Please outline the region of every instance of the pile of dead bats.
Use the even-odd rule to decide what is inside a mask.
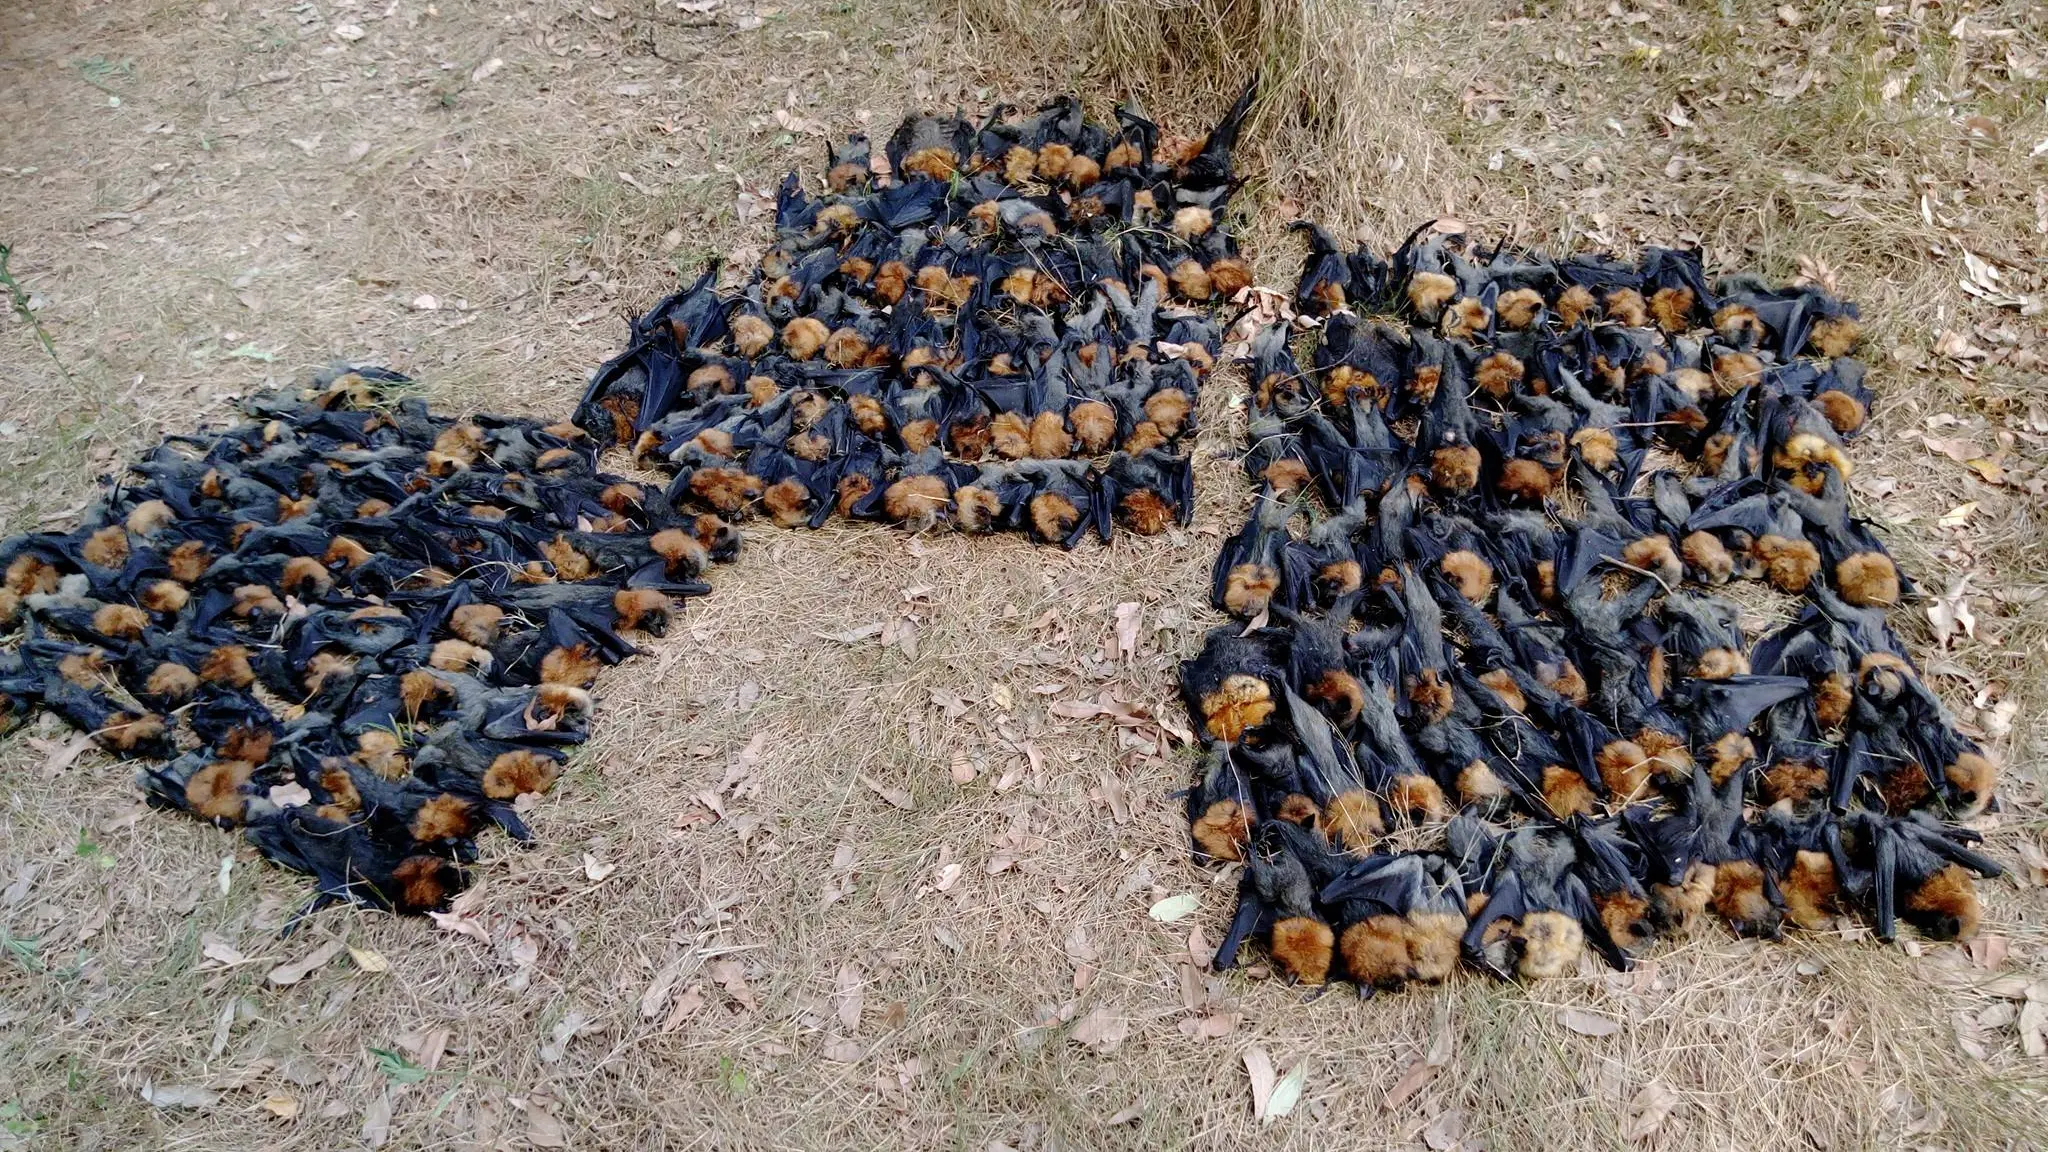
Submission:
[[[27,534],[0,543],[0,726],[10,727],[39,706],[92,734],[112,754],[154,762],[137,776],[150,803],[241,830],[269,859],[318,878],[314,907],[344,901],[414,913],[438,907],[464,884],[477,833],[493,824],[526,840],[519,799],[552,788],[568,748],[584,741],[595,673],[634,651],[621,631],[663,632],[674,598],[705,594],[702,570],[737,553],[738,533],[716,516],[672,510],[656,492],[595,472],[596,446],[575,424],[477,416],[459,420],[432,416],[393,373],[364,369],[326,375],[313,389],[248,401],[245,421],[218,433],[171,437],[132,464],[76,532]]]
[[[1114,128],[1087,122],[1078,101],[1066,97],[1026,116],[1001,107],[980,126],[955,117],[913,116],[890,137],[881,166],[863,136],[830,153],[823,195],[808,196],[792,173],[777,199],[775,242],[742,286],[719,289],[716,267],[633,323],[628,349],[597,371],[576,418],[595,437],[674,470],[669,500],[735,517],[759,506],[780,526],[817,525],[839,516],[975,532],[1014,529],[1070,548],[1091,530],[1107,541],[1115,525],[1153,535],[1191,516],[1190,438],[1200,386],[1220,348],[1211,309],[1251,283],[1225,221],[1233,148],[1252,95],[1249,88],[1204,138],[1168,137],[1134,105],[1120,107]]]
[[[1573,972],[1585,945],[1618,968],[1655,937],[1685,935],[1712,914],[1743,934],[1771,937],[1861,913],[1889,940],[1900,917],[1927,937],[1969,937],[1981,919],[1972,877],[1998,874],[1957,823],[1992,803],[1994,764],[1954,724],[1886,622],[1885,609],[1912,591],[1883,546],[1847,507],[1848,444],[1868,421],[1856,309],[1811,285],[1777,290],[1746,276],[1709,285],[1695,253],[1649,249],[1638,263],[1466,249],[1459,239],[1418,232],[1390,259],[1340,249],[1314,228],[1295,306],[1316,336],[1305,368],[1281,325],[1252,340],[1247,470],[1261,487],[1248,522],[1214,567],[1214,602],[1241,622],[1212,631],[1182,682],[1207,752],[1187,809],[1198,857],[1243,864],[1238,910],[1216,960],[1224,968],[1256,937],[1285,976],[1311,985],[1346,978],[1362,992],[1445,978],[1462,963],[1506,978]],[[1720,594],[1741,580],[1784,593],[1791,622],[1751,643],[1742,611]]]

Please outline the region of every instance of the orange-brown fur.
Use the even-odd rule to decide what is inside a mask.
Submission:
[[[1610,319],[1630,327],[1643,327],[1648,325],[1650,318],[1646,302],[1638,291],[1628,288],[1621,288],[1609,292],[1604,301],[1605,316]]]
[[[1683,566],[1668,536],[1657,534],[1638,538],[1625,546],[1622,559],[1625,563],[1654,574],[1667,585],[1676,586],[1683,578]]]
[[[1756,757],[1756,751],[1751,739],[1739,732],[1728,732],[1719,737],[1710,747],[1707,769],[1710,779],[1718,786]]]
[[[1638,743],[1623,739],[1609,742],[1595,755],[1595,766],[1608,790],[1619,800],[1628,800],[1640,795],[1648,785],[1651,778],[1653,765],[1649,755]]]
[[[1826,770],[1810,762],[1794,760],[1779,760],[1763,773],[1759,782],[1759,791],[1765,802],[1773,804],[1783,801],[1790,801],[1796,805],[1803,805],[1826,794],[1828,790],[1828,779]]]
[[[1970,873],[1959,864],[1949,863],[1911,893],[1905,904],[1906,915],[1924,934],[1936,939],[1970,939],[1977,934],[1981,920],[1981,910]]]
[[[1544,304],[1542,295],[1533,289],[1521,288],[1502,293],[1496,300],[1496,314],[1500,323],[1511,330],[1525,330],[1533,324]]]
[[[1668,334],[1682,333],[1690,328],[1692,313],[1696,303],[1696,296],[1690,288],[1680,286],[1660,289],[1653,293],[1648,302],[1648,307],[1659,328]]]
[[[1046,410],[1034,416],[1029,426],[1027,437],[1031,456],[1040,459],[1063,459],[1071,452],[1072,441],[1060,414]]]
[[[1495,352],[1479,362],[1475,372],[1475,383],[1479,389],[1496,398],[1506,398],[1515,392],[1522,384],[1527,371],[1521,360],[1508,352]]]
[[[762,501],[773,523],[781,527],[799,527],[808,523],[811,513],[811,493],[802,482],[792,477],[778,482],[764,491]]]
[[[181,701],[187,698],[197,689],[199,682],[197,675],[185,665],[167,661],[157,665],[148,678],[144,690],[146,694],[174,701]]]
[[[540,678],[544,683],[565,684],[586,687],[593,681],[603,665],[601,659],[584,644],[578,644],[552,649],[543,658],[540,669]]]
[[[1247,618],[1254,617],[1266,611],[1279,583],[1279,572],[1266,564],[1239,564],[1227,574],[1224,601],[1224,606],[1232,615]]]
[[[1476,298],[1464,297],[1443,312],[1441,326],[1444,336],[1452,338],[1469,338],[1482,334],[1491,321],[1491,312]]]
[[[93,613],[92,622],[95,631],[115,639],[130,640],[140,637],[149,624],[148,614],[136,606],[120,604],[104,604]]]
[[[1378,802],[1373,796],[1361,791],[1347,791],[1332,797],[1323,813],[1322,825],[1334,844],[1349,851],[1361,852],[1369,849],[1377,837],[1384,833],[1385,827]]]
[[[1779,886],[1786,918],[1799,927],[1811,930],[1830,929],[1841,910],[1839,902],[1839,880],[1831,858],[1824,852],[1799,850]]]
[[[1944,778],[1951,787],[1955,789],[1963,803],[1958,816],[1967,817],[1979,814],[1987,807],[1995,792],[1998,774],[1996,763],[1980,753],[1964,752],[1944,768]]]
[[[1145,417],[1169,438],[1179,433],[1191,407],[1189,397],[1178,388],[1164,388],[1145,398],[1144,407]]]
[[[1396,775],[1390,783],[1388,801],[1390,808],[1411,820],[1429,822],[1447,820],[1451,811],[1441,786],[1429,775]]]
[[[148,747],[163,739],[169,730],[164,718],[153,713],[139,714],[123,711],[110,716],[98,737],[103,746],[120,753],[133,753]]]
[[[956,526],[962,531],[976,533],[991,531],[1001,511],[1000,500],[994,493],[974,486],[963,486],[954,492]]]
[[[1857,321],[1847,316],[1824,317],[1813,324],[1808,335],[1808,346],[1822,356],[1832,358],[1846,355],[1853,349],[1860,338],[1860,326]]]
[[[1765,894],[1763,871],[1754,861],[1740,859],[1717,863],[1712,895],[1712,907],[1716,913],[1745,935],[1760,931],[1767,935],[1777,922],[1778,916]]]
[[[1251,819],[1236,800],[1224,799],[1211,804],[1192,824],[1192,835],[1197,848],[1217,860],[1238,861],[1243,859],[1243,847],[1250,841]]]
[[[1117,424],[1115,412],[1110,406],[1100,401],[1088,400],[1075,405],[1068,416],[1073,426],[1075,439],[1085,455],[1096,456],[1107,451],[1114,440]]]
[[[1546,765],[1542,771],[1541,788],[1547,806],[1555,817],[1563,819],[1573,815],[1591,815],[1596,808],[1596,800],[1588,784],[1577,772],[1559,765]]]
[[[885,514],[891,519],[917,530],[931,527],[950,503],[950,495],[943,480],[935,475],[921,475],[902,478],[891,484],[884,492],[883,501]]]
[[[1028,422],[1020,414],[1008,411],[996,413],[989,426],[990,445],[998,455],[1006,459],[1016,460],[1028,457],[1031,453]]]
[[[1305,685],[1304,697],[1328,716],[1342,728],[1354,723],[1362,711],[1364,700],[1364,689],[1360,682],[1347,671],[1339,668],[1331,668],[1319,673]]]
[[[653,632],[665,629],[671,605],[667,595],[655,589],[641,588],[623,588],[614,593],[613,606],[618,619],[616,624],[620,629],[631,630],[644,628]]]
[[[259,765],[268,761],[274,741],[274,732],[267,727],[238,725],[229,730],[222,739],[216,751],[222,759],[237,760]]]
[[[1859,606],[1889,606],[1898,603],[1901,591],[1900,579],[1897,569],[1889,557],[1880,552],[1864,552],[1850,555],[1837,564],[1835,572],[1837,589],[1845,600]]]
[[[1548,497],[1556,481],[1554,474],[1537,461],[1524,458],[1514,458],[1506,461],[1498,485],[1502,492],[1512,497],[1532,503],[1540,502]]]
[[[189,601],[189,593],[183,585],[173,580],[158,580],[144,587],[137,596],[141,607],[150,612],[164,614],[174,614],[182,610]]]
[[[1319,986],[1326,981],[1334,954],[1335,936],[1329,925],[1318,920],[1302,917],[1290,917],[1274,923],[1269,943],[1269,950],[1276,964],[1284,974],[1300,983]]]
[[[1479,481],[1481,458],[1478,448],[1468,445],[1453,445],[1437,449],[1432,455],[1431,484],[1439,490],[1456,493],[1471,491]]]
[[[191,776],[185,786],[185,802],[194,813],[206,819],[239,824],[245,810],[248,797],[241,791],[250,779],[255,766],[245,761],[223,760],[209,764]]]
[[[249,651],[241,645],[224,645],[210,651],[198,670],[199,678],[208,683],[219,684],[243,689],[255,681],[255,675],[249,661]]]
[[[474,826],[473,808],[470,803],[456,796],[444,793],[424,802],[411,820],[410,829],[414,840],[425,842],[459,838],[468,835]]]
[[[1149,489],[1139,489],[1123,496],[1118,503],[1118,520],[1139,535],[1158,535],[1167,531],[1176,522],[1177,509],[1158,493]]]
[[[1597,301],[1590,290],[1581,285],[1572,285],[1559,295],[1556,306],[1556,312],[1563,327],[1568,329],[1577,325],[1583,317],[1591,313],[1597,306]]]
[[[1406,292],[1409,302],[1417,314],[1427,320],[1435,320],[1457,293],[1457,282],[1451,277],[1442,273],[1430,272],[1418,272],[1411,277]]]
[[[1738,650],[1729,648],[1713,648],[1705,651],[1693,667],[1693,675],[1701,679],[1714,680],[1724,680],[1735,676],[1750,674],[1751,668],[1747,656]]]
[[[1717,536],[1705,530],[1698,530],[1687,535],[1681,543],[1680,554],[1686,568],[1704,583],[1718,585],[1726,583],[1734,574],[1734,558]]]
[[[1080,521],[1081,513],[1069,499],[1057,493],[1047,492],[1033,497],[1029,502],[1027,509],[1030,522],[1039,539],[1046,542],[1062,542]]]
[[[516,750],[500,754],[485,771],[482,781],[483,794],[493,799],[509,800],[526,793],[544,793],[551,789],[559,774],[559,767],[555,761],[538,753],[524,750]]]
[[[760,496],[763,485],[759,479],[738,468],[726,467],[698,468],[691,476],[689,484],[690,492],[707,505],[721,513],[734,514],[741,512],[754,500]]]
[[[1828,389],[1815,396],[1814,405],[1837,433],[1846,436],[1861,430],[1869,415],[1863,404],[1848,394],[1834,389]]]
[[[1245,674],[1236,674],[1226,678],[1218,688],[1202,697],[1201,704],[1207,731],[1213,738],[1233,743],[1238,742],[1246,732],[1263,724],[1272,716],[1276,706],[1269,687],[1262,678]]]
[[[1754,554],[1764,563],[1766,579],[1780,591],[1795,595],[1803,593],[1820,568],[1822,559],[1814,545],[1804,539],[1793,539],[1773,534],[1761,538],[1754,544]]]
[[[409,857],[401,861],[393,871],[393,878],[398,886],[397,894],[386,894],[398,907],[421,911],[439,908],[452,893],[454,885],[449,876],[453,868],[438,857],[422,855]]]

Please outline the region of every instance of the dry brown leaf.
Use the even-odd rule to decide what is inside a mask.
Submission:
[[[1262,1046],[1254,1045],[1247,1049],[1242,1058],[1250,1081],[1255,1119],[1264,1120],[1277,1082],[1277,1075],[1269,1053]]]
[[[420,1067],[430,1072],[437,1070],[452,1034],[448,1027],[437,1027],[405,1034],[398,1038],[399,1047]]]
[[[832,997],[835,1007],[835,1014],[841,1025],[849,1031],[857,1030],[861,1022],[864,1000],[865,976],[857,966],[849,963],[841,967],[835,977],[835,985]]]
[[[215,933],[207,932],[201,935],[202,954],[205,958],[224,965],[231,966],[249,962],[249,958]]]
[[[712,979],[746,1011],[758,1010],[758,1002],[747,984],[743,967],[736,960],[722,959],[711,963],[707,970]]]
[[[284,1093],[272,1093],[261,1100],[261,1106],[267,1111],[281,1120],[290,1121],[296,1119],[302,1109],[302,1102],[294,1096]]]
[[[268,973],[268,982],[281,986],[288,986],[297,983],[335,958],[344,949],[341,941],[330,941],[297,961],[277,966]]]
[[[863,1047],[853,1040],[835,1036],[828,1036],[821,1048],[820,1053],[824,1059],[839,1063],[858,1063],[863,1055]]]
[[[914,808],[914,801],[907,789],[887,787],[865,774],[861,774],[859,778],[862,782],[890,805],[899,809],[908,810]]]
[[[1645,1085],[1630,1101],[1627,1116],[1622,1127],[1623,1139],[1638,1141],[1647,1139],[1662,1128],[1679,1102],[1677,1094],[1654,1080]]]
[[[587,879],[594,883],[600,883],[616,872],[619,866],[601,861],[593,854],[586,852],[582,858],[582,866]]]
[[[372,949],[349,946],[348,951],[356,967],[367,973],[379,974],[390,971],[390,963],[382,954]]]
[[[487,945],[491,943],[489,932],[477,918],[459,910],[449,912],[429,911],[428,915],[440,929],[461,935],[469,936]]]
[[[1195,1039],[1208,1040],[1220,1039],[1231,1034],[1242,1020],[1242,1014],[1235,1012],[1218,1012],[1199,1018],[1187,1018],[1182,1021],[1180,1027],[1183,1034]]]
[[[2027,1056],[2037,1058],[2048,1054],[2048,1003],[2032,998],[2032,990],[2030,987],[2028,1000],[2020,1009],[2017,1022],[2023,1049]]]
[[[1112,1115],[1107,1119],[1106,1124],[1112,1127],[1134,1122],[1142,1117],[1144,1113],[1142,1105],[1135,1103],[1125,1107]]]
[[[1934,628],[1936,642],[1941,647],[1948,648],[1951,638],[1959,632],[1974,640],[1976,619],[1968,601],[1968,587],[1973,575],[1966,573],[1956,579],[1947,592],[1928,605],[1925,611]]]
[[[363,1120],[359,1133],[365,1143],[372,1148],[382,1147],[389,1140],[392,1117],[392,1104],[387,1090],[379,1093],[364,1110]]]
[[[533,1097],[527,1104],[527,1139],[535,1148],[568,1148],[567,1134],[563,1124],[553,1113],[549,1102]]]
[[[1383,1110],[1390,1112],[1396,1110],[1432,1080],[1439,1070],[1439,1066],[1431,1063],[1426,1059],[1417,1059],[1403,1073],[1390,1090],[1382,1106]]]
[[[1104,1054],[1114,1053],[1129,1035],[1130,1021],[1105,1005],[1098,1005],[1083,1017],[1070,1033],[1071,1040]]]
[[[692,984],[676,998],[673,1006],[661,1026],[661,1032],[670,1032],[674,1030],[702,1008],[704,1001],[701,984]]]
[[[643,1018],[651,1019],[661,1013],[666,1004],[670,993],[681,973],[684,962],[679,959],[660,969],[643,992],[639,1000],[639,1011]]]
[[[210,1107],[220,1099],[220,1093],[201,1085],[172,1085],[158,1086],[151,1082],[145,1082],[140,1091],[141,1098],[154,1107],[162,1109],[201,1109]]]
[[[1578,1034],[1597,1038],[1610,1036],[1622,1030],[1620,1022],[1610,1017],[1578,1008],[1567,1008],[1558,1015],[1559,1022],[1568,1029]]]
[[[567,1047],[574,1038],[587,1029],[593,1018],[581,1009],[573,1008],[567,1011],[551,1030],[548,1038],[538,1049],[536,1055],[542,1064],[558,1063],[566,1053]]]
[[[27,737],[25,742],[32,748],[44,754],[43,772],[44,776],[55,776],[67,769],[84,751],[94,745],[95,739],[91,734],[76,736],[68,742],[61,744],[36,737]]]
[[[1135,601],[1117,603],[1114,609],[1116,657],[1128,662],[1135,657],[1142,615],[1142,605]]]
[[[1976,967],[1986,970],[1995,970],[2005,962],[2009,951],[2010,942],[2006,937],[1995,935],[1979,935],[1970,939],[1966,946],[1972,962]]]
[[[1462,1140],[1467,1119],[1463,1109],[1453,1108],[1440,1113],[1423,1128],[1422,1136],[1425,1144],[1434,1152],[1455,1152],[1463,1147]]]
[[[2036,887],[2048,885],[2048,853],[2044,851],[2038,842],[2032,839],[2022,839],[2016,845],[2016,850],[2025,869],[2021,875],[2025,884]]]

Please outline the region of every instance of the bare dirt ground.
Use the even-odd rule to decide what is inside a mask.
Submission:
[[[761,529],[668,639],[603,679],[596,736],[534,820],[538,847],[490,846],[479,892],[446,924],[330,912],[285,941],[275,931],[305,890],[222,833],[142,812],[122,768],[34,726],[0,748],[0,1148],[667,1147],[2037,1148],[2048,1126],[2048,908],[2040,762],[2048,559],[2043,551],[2048,194],[2048,27],[2032,4],[1431,4],[1429,11],[1244,3],[1212,25],[1202,6],[1089,3],[1034,13],[854,2],[365,0],[57,3],[0,5],[0,237],[55,359],[17,315],[0,324],[0,530],[65,523],[114,461],[161,434],[226,416],[235,397],[345,356],[411,371],[441,406],[561,412],[639,308],[710,254],[749,260],[774,182],[792,165],[817,170],[823,131],[888,125],[909,106],[1033,101],[1079,79],[1191,125],[1213,112],[1256,54],[1289,97],[1267,110],[1252,165],[1265,272],[1292,274],[1276,225],[1302,206],[1387,241],[1434,213],[1555,247],[1698,240],[1718,267],[1830,275],[1864,307],[1883,414],[1858,454],[1857,490],[1931,600],[1898,613],[1948,700],[2009,766],[2004,808],[1983,825],[2010,878],[1986,884],[1987,934],[1973,947],[1803,938],[1765,946],[1714,935],[1663,950],[1639,968],[1524,987],[1474,981],[1366,1003],[1195,967],[1228,911],[1231,883],[1187,864],[1172,669],[1213,619],[1201,602],[1209,557],[1242,512],[1227,396],[1209,395],[1199,518],[1187,536],[1074,552],[842,527],[808,534]],[[1304,1071],[1294,1114],[1263,1127],[1253,1120],[1246,1057]],[[1187,892],[1197,913],[1162,924],[1147,909]]]

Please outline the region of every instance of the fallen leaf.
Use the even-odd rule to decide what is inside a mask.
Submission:
[[[392,1105],[388,1092],[381,1092],[365,1109],[360,1134],[367,1145],[373,1148],[381,1147],[389,1140],[392,1117]]]
[[[839,1063],[858,1063],[865,1053],[861,1045],[853,1040],[835,1036],[829,1036],[821,1048],[821,1054],[824,1059]]]
[[[863,1008],[865,977],[858,967],[848,964],[842,966],[836,976],[833,997],[835,1004],[835,1014],[841,1025],[849,1031],[857,1030],[861,1022]]]
[[[63,745],[29,736],[26,742],[45,756],[42,771],[47,776],[54,776],[64,771],[81,754],[96,743],[93,736],[88,734],[78,736]]]
[[[211,932],[201,934],[202,956],[221,964],[231,966],[248,962],[249,958],[217,935]]]
[[[457,911],[445,912],[429,911],[428,915],[440,929],[462,935],[469,936],[487,945],[491,943],[490,935],[481,922],[473,916]]]
[[[1939,528],[1959,528],[1967,525],[1978,509],[1978,502],[1971,501],[1959,505],[1942,514],[1937,521]]]
[[[2016,848],[2017,853],[2025,867],[2024,878],[2028,885],[2038,887],[2048,884],[2048,855],[2036,841],[2029,839],[2018,841]]]
[[[1939,646],[1946,648],[1950,638],[1959,631],[1973,640],[1976,620],[1968,602],[1968,586],[1972,576],[1966,573],[1956,579],[1947,592],[1928,605],[1925,611],[1934,628],[1936,641]]]
[[[1628,1114],[1622,1126],[1623,1139],[1634,1141],[1645,1140],[1661,1129],[1679,1102],[1677,1094],[1654,1080],[1645,1085],[1628,1104]]]
[[[368,973],[377,974],[388,972],[390,968],[390,962],[376,950],[349,946],[348,951],[356,967]]]
[[[1297,1105],[1305,1087],[1306,1059],[1298,1063],[1278,1081],[1271,1093],[1263,1119],[1268,1122],[1289,1115]]]
[[[566,1132],[562,1123],[553,1113],[548,1102],[529,1099],[527,1109],[527,1141],[537,1148],[567,1148],[568,1144]]]
[[[1559,1014],[1559,1022],[1571,1031],[1590,1037],[1604,1037],[1613,1035],[1621,1030],[1621,1024],[1613,1018],[1577,1008],[1568,1008]]]
[[[202,1085],[177,1085],[157,1086],[147,1081],[140,1091],[141,1099],[155,1107],[167,1109],[197,1109],[210,1107],[219,1100],[220,1094]]]
[[[261,1100],[261,1106],[277,1118],[287,1121],[292,1121],[297,1117],[302,1109],[302,1103],[298,1098],[284,1093],[272,1093]]]
[[[1070,1039],[1104,1054],[1112,1053],[1119,1048],[1128,1035],[1130,1022],[1104,1005],[1097,1005],[1070,1032]]]
[[[704,1001],[701,985],[693,984],[676,997],[674,1005],[661,1026],[662,1032],[671,1032],[702,1008]]]
[[[1183,1034],[1195,1039],[1210,1040],[1219,1039],[1231,1034],[1242,1020],[1241,1014],[1234,1012],[1219,1012],[1197,1019],[1191,1018],[1182,1021],[1181,1028]]]
[[[492,57],[477,66],[470,75],[472,82],[481,82],[489,78],[503,68],[505,63],[503,59],[498,57]]]
[[[1269,1054],[1262,1046],[1254,1045],[1247,1049],[1242,1058],[1250,1081],[1255,1119],[1265,1120],[1277,1082],[1277,1076]]]
[[[1390,1090],[1382,1106],[1383,1110],[1390,1112],[1397,1109],[1434,1078],[1439,1069],[1438,1065],[1430,1063],[1427,1059],[1417,1059],[1403,1073]]]
[[[310,791],[303,786],[294,782],[274,786],[269,789],[267,795],[270,802],[280,808],[302,807],[310,804],[312,797]]]
[[[1116,656],[1127,661],[1135,657],[1142,614],[1142,605],[1135,601],[1119,602],[1114,609],[1115,622]]]
[[[591,853],[584,853],[582,860],[584,873],[588,879],[594,883],[598,883],[603,881],[618,870],[619,865],[606,863],[599,860]]]
[[[1164,923],[1173,923],[1185,918],[1200,908],[1200,898],[1193,894],[1184,893],[1165,898],[1153,904],[1147,913],[1153,920]]]
[[[1972,962],[1977,967],[1984,970],[1995,970],[2004,963],[2009,952],[2010,942],[2006,937],[1994,935],[1979,935],[1970,939],[1966,946]]]
[[[707,970],[712,979],[719,984],[721,988],[747,1011],[758,1011],[758,1002],[747,984],[743,968],[736,960],[722,959],[712,963]]]
[[[1461,1141],[1465,1128],[1466,1116],[1462,1109],[1452,1108],[1441,1113],[1430,1121],[1423,1130],[1422,1135],[1425,1144],[1435,1152],[1451,1152],[1462,1147]]]
[[[536,1054],[538,1059],[545,1064],[557,1063],[565,1055],[568,1044],[591,1023],[592,1017],[581,1010],[572,1008],[566,1012],[550,1032],[548,1040],[540,1046]]]
[[[2030,998],[2020,1009],[2017,1024],[2025,1054],[2030,1057],[2038,1058],[2048,1054],[2048,1003]]]
[[[882,623],[876,622],[836,633],[814,632],[813,636],[841,643],[851,644],[879,636],[885,627]]]
[[[1143,1106],[1133,1103],[1113,1114],[1107,1119],[1106,1124],[1113,1127],[1133,1122],[1143,1117]]]
[[[913,797],[906,789],[886,787],[867,775],[862,774],[858,777],[862,782],[890,805],[900,809],[909,810],[914,807]]]
[[[667,1002],[669,995],[683,968],[683,960],[676,960],[658,971],[640,997],[639,1010],[643,1018],[651,1019],[660,1014]]]
[[[330,941],[297,961],[277,966],[267,974],[270,983],[282,986],[295,984],[325,965],[344,950],[341,941]]]
[[[332,30],[332,34],[335,38],[349,42],[359,41],[366,35],[365,30],[358,25],[350,23],[342,23],[335,26]]]

